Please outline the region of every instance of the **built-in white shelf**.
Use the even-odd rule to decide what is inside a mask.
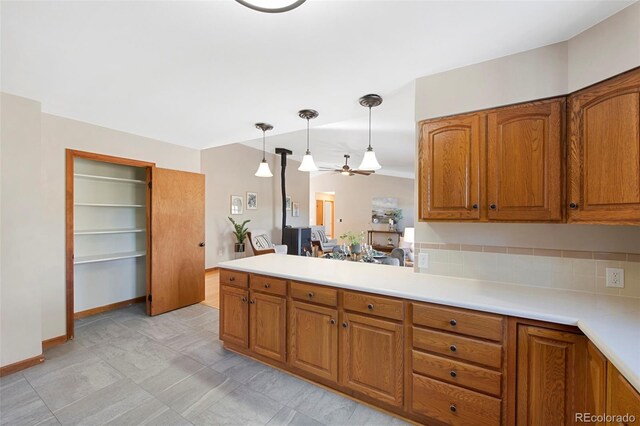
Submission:
[[[143,204],[114,204],[94,203],[74,203],[74,206],[79,206],[100,207],[126,207],[141,208],[146,206]]]
[[[108,181],[117,182],[128,183],[141,184],[145,184],[146,182],[142,180],[122,178],[119,178],[107,176],[94,175],[84,174],[74,174],[74,177],[88,179]]]
[[[111,261],[123,259],[141,257],[146,255],[146,251],[135,251],[129,252],[115,253],[74,257],[74,264],[84,264],[100,262]]]
[[[90,235],[111,234],[134,233],[141,233],[147,230],[144,228],[136,228],[132,229],[106,229],[84,230],[78,230],[74,231],[74,235]]]

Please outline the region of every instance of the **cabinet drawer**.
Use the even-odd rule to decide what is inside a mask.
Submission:
[[[221,269],[220,272],[220,283],[223,284],[231,285],[239,287],[248,288],[248,274],[246,273],[238,272],[229,270]]]
[[[252,290],[256,290],[276,295],[285,296],[287,291],[286,280],[266,276],[254,275],[252,274],[250,277],[250,287]]]
[[[459,359],[481,364],[495,368],[500,368],[502,364],[502,347],[497,344],[460,336],[450,333],[445,333],[413,327],[413,347]]]
[[[501,425],[501,400],[472,391],[415,374],[412,375],[412,401],[411,408],[414,413],[433,418],[450,425],[479,425],[486,426]]]
[[[502,341],[503,325],[503,319],[501,316],[476,312],[460,309],[430,305],[420,304],[413,304],[413,323],[415,324],[447,331],[498,341]]]
[[[499,397],[501,394],[501,373],[458,361],[453,360],[442,357],[413,350],[412,358],[413,366],[413,371],[425,375],[453,384],[457,384]]]
[[[320,286],[295,282],[291,282],[291,297],[299,300],[331,306],[337,306],[337,290]]]
[[[402,320],[404,317],[404,306],[402,301],[394,299],[366,294],[345,291],[343,297],[343,305],[345,310],[348,310],[375,315],[396,320]]]

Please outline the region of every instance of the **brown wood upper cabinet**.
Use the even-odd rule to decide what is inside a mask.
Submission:
[[[575,222],[640,224],[640,68],[630,72],[579,91],[568,98],[570,110],[568,171],[569,175],[568,196],[568,222]]]
[[[562,221],[563,170],[563,119],[565,107],[564,97],[483,111],[477,113],[422,122],[419,149],[419,172],[420,220],[542,221]]]
[[[476,220],[480,218],[480,184],[481,146],[484,140],[483,117],[479,113],[425,122],[421,125],[419,149],[419,202],[420,218],[424,220]]]
[[[563,156],[562,141],[562,119],[565,107],[564,99],[547,100],[497,109],[487,114],[487,215],[490,220],[525,221],[562,221],[562,160]]]

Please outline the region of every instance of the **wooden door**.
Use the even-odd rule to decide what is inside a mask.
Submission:
[[[337,383],[338,377],[338,310],[294,301],[290,302],[289,309],[288,343],[289,351],[289,362],[291,366]]]
[[[481,148],[483,141],[483,116],[476,114],[448,118],[422,123],[419,146],[419,170],[418,175],[420,220],[449,219],[455,220],[480,218]]]
[[[252,291],[250,295],[250,349],[256,353],[273,359],[278,361],[285,362],[286,358],[286,301],[283,297],[273,296]]]
[[[607,393],[607,407],[606,414],[613,416],[621,416],[620,418],[614,417],[607,424],[613,426],[630,426],[637,423],[640,418],[640,395],[612,364],[608,362]],[[626,413],[626,417],[621,417],[625,415]]]
[[[606,410],[607,360],[601,352],[589,341],[587,343],[586,358],[585,411],[594,415],[604,415]],[[594,425],[604,426],[606,422],[595,422]]]
[[[324,204],[323,200],[316,200],[316,225],[320,226],[324,226]]]
[[[151,268],[147,289],[147,310],[150,315],[155,315],[204,301],[204,199],[205,182],[204,175],[195,173],[164,169],[153,167],[151,174],[151,215],[150,219],[151,237]]]
[[[228,343],[244,348],[249,348],[249,307],[248,300],[249,294],[248,290],[233,286],[221,285],[220,296],[220,308],[219,331],[220,339]]]
[[[635,70],[581,91],[569,97],[570,125],[570,147],[568,157],[568,167],[570,181],[568,187],[568,221],[573,222],[588,222],[640,224],[640,70]]]
[[[383,402],[399,407],[403,405],[403,325],[388,321],[344,312],[341,327],[342,332],[340,354],[342,385]]]
[[[584,378],[586,351],[586,338],[581,335],[531,326],[519,325],[518,330],[517,363],[517,425],[574,425],[575,413],[584,411]]]
[[[489,114],[487,120],[488,143],[487,170],[487,191],[488,219],[493,220],[526,221],[562,221],[562,160],[563,156],[562,139],[562,118],[564,114],[564,98],[497,109]]]

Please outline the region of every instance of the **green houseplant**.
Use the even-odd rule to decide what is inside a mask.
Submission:
[[[232,217],[228,217],[232,224],[234,228],[233,233],[237,240],[234,246],[234,251],[237,253],[241,253],[245,251],[245,246],[244,242],[246,238],[248,230],[246,224],[250,222],[250,220],[246,220],[240,224],[235,221]]]
[[[340,239],[345,240],[348,242],[351,248],[351,252],[357,254],[361,253],[361,244],[364,240],[364,230],[358,233],[350,231],[340,235]]]

